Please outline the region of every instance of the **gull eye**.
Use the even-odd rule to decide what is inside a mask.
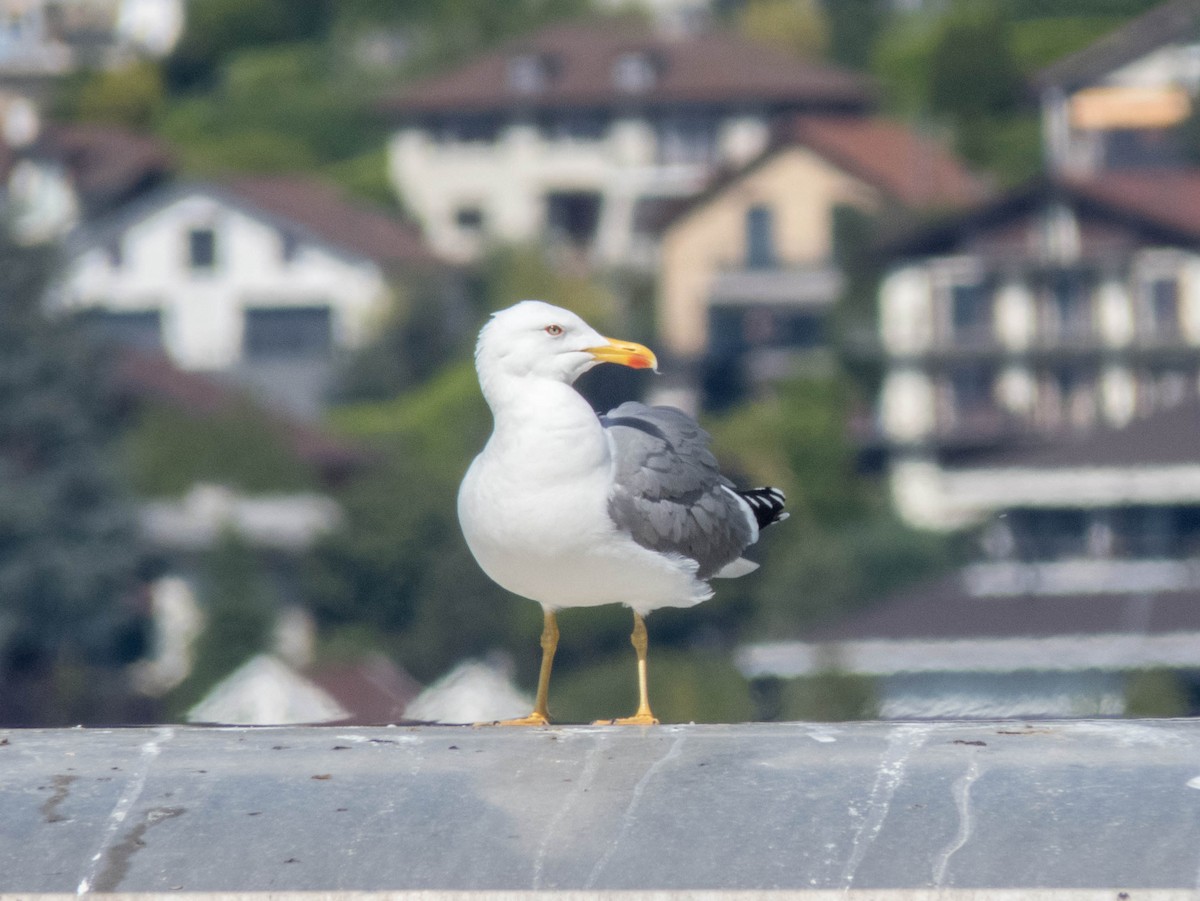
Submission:
[[[552,324],[545,327],[545,332],[552,337],[558,337],[563,335],[564,331],[563,327],[557,324]]]

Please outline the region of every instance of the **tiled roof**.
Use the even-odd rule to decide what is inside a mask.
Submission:
[[[384,110],[399,114],[450,111],[478,112],[575,107],[606,108],[616,106],[691,103],[763,103],[861,109],[871,102],[870,81],[855,72],[799,60],[784,52],[723,33],[672,38],[626,22],[556,25],[444,74],[419,83],[384,103]],[[623,56],[642,53],[657,75],[639,90],[621,90],[614,78],[615,67]],[[523,91],[516,87],[510,75],[513,59],[532,59],[542,75]]]
[[[1200,168],[1164,168],[1158,169],[1109,171],[1093,177],[1059,179],[1039,178],[1002,195],[980,202],[964,211],[892,235],[884,247],[887,253],[908,256],[955,252],[971,239],[1009,227],[1013,221],[1041,214],[1047,203],[1058,202],[1074,205],[1083,217],[1118,225],[1131,235],[1143,233],[1140,244],[1150,240],[1190,246],[1200,243]]]
[[[51,124],[44,127],[29,155],[58,161],[65,167],[85,206],[91,214],[106,210],[128,198],[135,192],[156,183],[168,175],[174,164],[167,146],[151,136],[112,126],[93,124]]]
[[[980,202],[989,194],[987,182],[969,171],[951,151],[933,139],[918,135],[901,124],[875,118],[856,116],[821,116],[799,115],[778,126],[766,151],[742,168],[722,170],[696,197],[676,199],[648,210],[644,218],[647,230],[660,232],[712,200],[744,176],[775,157],[782,149],[800,144],[806,146],[836,166],[880,190],[893,201],[914,210],[960,209]]]
[[[902,124],[875,117],[833,117],[797,116],[781,131],[781,139],[805,145],[881,190],[903,205],[913,208],[960,207],[979,201],[989,193],[986,183],[967,168],[945,145]]]
[[[1106,172],[1095,177],[1068,181],[1067,188],[1083,197],[1091,199],[1169,229],[1176,230],[1200,240],[1200,168],[1163,169]]]
[[[382,264],[429,264],[435,260],[416,226],[393,215],[345,200],[336,188],[321,182],[298,176],[270,176],[235,179],[227,184],[228,189],[237,197],[274,216],[300,225],[325,242],[354,251]]]
[[[410,675],[382,655],[377,654],[352,662],[332,662],[315,665],[304,674],[351,714],[342,724],[347,725],[377,725],[400,723],[404,718],[404,710],[421,692],[422,686]]]
[[[1098,80],[1118,68],[1168,44],[1194,40],[1200,27],[1200,0],[1172,0],[1154,7],[1089,46],[1046,67],[1037,74],[1034,84],[1043,89],[1055,86],[1068,90],[1073,90]]]

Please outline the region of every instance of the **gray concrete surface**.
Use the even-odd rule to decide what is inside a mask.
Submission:
[[[907,897],[985,897],[976,889],[1094,889],[1060,896],[1117,898],[1117,892],[1160,889],[1153,897],[1191,897],[1200,880],[1200,721],[1127,721],[815,724],[518,729],[457,727],[47,730],[0,730],[0,896],[28,893],[473,890],[486,891],[655,889],[677,898],[682,890],[905,889]]]

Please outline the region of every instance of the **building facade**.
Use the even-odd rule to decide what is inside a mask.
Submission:
[[[280,178],[247,180],[227,184],[172,184],[78,230],[68,243],[68,266],[50,301],[56,309],[83,314],[95,328],[123,344],[164,353],[182,369],[224,373],[299,413],[313,413],[320,405],[337,354],[362,345],[388,312],[391,296],[390,278],[402,268],[426,266],[433,262],[414,230],[398,220],[346,204],[332,189],[308,181]]]
[[[719,169],[742,166],[763,151],[778,117],[798,112],[857,113],[872,100],[864,79],[849,72],[800,62],[782,53],[721,34],[669,36],[626,24],[609,22],[554,27],[415,87],[384,104],[396,127],[389,148],[390,175],[403,202],[420,222],[433,248],[453,260],[472,260],[492,242],[546,241],[597,263],[647,265],[653,261],[652,238],[643,225],[657,204],[698,194]]]
[[[716,183],[682,207],[666,226],[661,242],[658,323],[660,339],[667,352],[684,361],[709,360],[712,367],[735,368],[749,360],[756,370],[745,377],[750,383],[789,373],[799,355],[826,348],[826,320],[844,285],[840,264],[851,221],[912,218],[935,211],[961,207],[984,196],[987,188],[942,146],[898,124],[869,117],[800,117],[782,124],[769,148],[750,164]]]

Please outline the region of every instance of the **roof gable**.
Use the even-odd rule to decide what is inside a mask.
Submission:
[[[720,174],[697,197],[672,205],[657,223],[659,231],[667,229],[701,209],[757,171],[796,147],[806,147],[827,163],[879,191],[888,201],[913,210],[960,209],[977,203],[989,194],[986,182],[968,170],[954,154],[934,140],[919,135],[900,124],[881,119],[855,116],[797,116],[778,129],[769,147],[746,166]]]
[[[1041,89],[1056,87],[1069,91],[1095,82],[1116,70],[1164,46],[1188,40],[1195,40],[1200,33],[1200,0],[1171,0],[1147,11],[1089,46],[1046,67],[1036,75],[1035,84]]]
[[[1081,231],[1090,228],[1099,241],[1098,250],[1110,252],[1117,246],[1131,247],[1151,243],[1192,248],[1200,246],[1200,169],[1160,170],[1107,172],[1091,178],[1039,179],[959,213],[893,236],[883,249],[892,256],[905,257],[959,253],[986,245],[989,236],[1015,248],[1023,239],[1011,240],[1021,222],[1043,217],[1047,209],[1055,205],[1066,205],[1082,220]]]
[[[522,108],[623,107],[633,103],[644,105],[702,103],[799,103],[859,110],[871,101],[869,80],[848,70],[800,61],[783,52],[724,33],[671,38],[622,21],[552,26],[446,73],[419,83],[384,103],[384,109],[398,115],[437,112],[503,112]]]
[[[416,227],[393,216],[347,202],[330,186],[301,177],[276,176],[259,178],[244,178],[225,183],[178,182],[162,187],[123,207],[109,217],[91,223],[70,241],[70,250],[77,254],[88,248],[103,244],[152,215],[188,197],[206,196],[280,229],[299,234],[320,245],[350,256],[368,260],[385,267],[433,264],[435,260]]]

